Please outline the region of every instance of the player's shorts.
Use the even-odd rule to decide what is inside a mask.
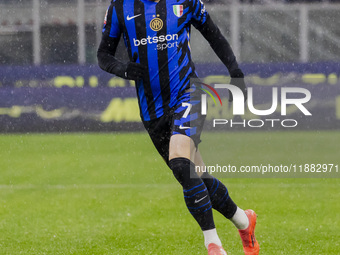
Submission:
[[[187,97],[187,100],[182,101],[177,105],[173,107],[159,118],[149,121],[143,121],[144,126],[149,134],[152,141],[159,153],[164,159],[168,164],[169,160],[169,147],[170,139],[172,135],[180,134],[185,135],[189,137],[194,141],[196,148],[201,141],[200,138],[206,116],[201,114],[201,102],[197,96],[196,98],[190,97],[192,98]]]

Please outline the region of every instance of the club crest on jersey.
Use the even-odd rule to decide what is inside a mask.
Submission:
[[[173,10],[174,14],[178,17],[181,17],[183,14],[183,5],[173,5]]]
[[[162,29],[163,27],[163,21],[159,18],[155,18],[151,20],[150,24],[150,28],[154,31],[158,31]]]

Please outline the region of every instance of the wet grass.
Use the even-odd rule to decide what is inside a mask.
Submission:
[[[201,231],[188,212],[183,201],[181,188],[156,152],[145,133],[110,134],[60,134],[0,135],[0,254],[206,254]],[[339,179],[295,178],[254,178],[226,178],[222,180],[227,186],[235,202],[241,207],[254,209],[258,213],[257,237],[261,246],[261,254],[339,254],[340,226],[340,184]],[[231,133],[223,145],[218,134],[207,134],[206,140],[214,141],[219,150],[227,144],[230,152],[227,156],[232,164],[283,163],[308,162],[339,163],[339,132],[278,132],[274,133]],[[219,235],[229,255],[243,254],[241,242],[233,225],[216,212],[215,219]],[[212,149],[206,149],[205,158],[213,158]],[[204,142],[201,150],[205,151]]]

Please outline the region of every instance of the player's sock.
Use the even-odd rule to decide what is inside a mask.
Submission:
[[[209,192],[213,208],[218,211],[228,219],[232,221],[235,226],[239,229],[244,229],[248,227],[249,223],[248,218],[244,211],[237,206],[230,197],[227,189],[225,185],[216,178],[212,176],[205,172],[201,177],[205,184]]]
[[[225,185],[216,178],[210,175],[206,172],[201,176],[201,178],[204,182],[209,192],[210,197],[213,208],[218,211],[227,218],[230,219],[232,218],[237,210],[237,206],[230,197],[228,191],[228,190]]]
[[[212,229],[203,231],[205,245],[208,250],[209,243],[214,243],[218,245],[218,246],[222,246],[222,244],[217,234],[216,228]]]
[[[238,207],[233,217],[230,219],[233,224],[234,224],[236,228],[240,230],[244,230],[244,229],[248,228],[249,224],[249,220],[245,212],[245,211]]]
[[[185,202],[190,212],[198,223],[203,231],[210,230],[215,228],[212,211],[212,207],[208,191],[204,183],[201,178],[200,179],[195,171],[195,166],[189,159],[185,158],[176,158],[169,161],[169,166],[178,182],[182,185],[183,189]]]

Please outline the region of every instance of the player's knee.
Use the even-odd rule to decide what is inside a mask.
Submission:
[[[195,171],[195,167],[194,163],[189,160],[190,159],[179,157],[176,158],[174,158],[169,161],[169,166],[178,182],[182,185],[184,189],[187,188],[197,181],[202,182]]]
[[[173,160],[171,159],[182,158],[188,158],[186,159],[190,160],[189,157],[189,153],[181,153],[181,151],[170,151],[169,156],[169,161]]]

